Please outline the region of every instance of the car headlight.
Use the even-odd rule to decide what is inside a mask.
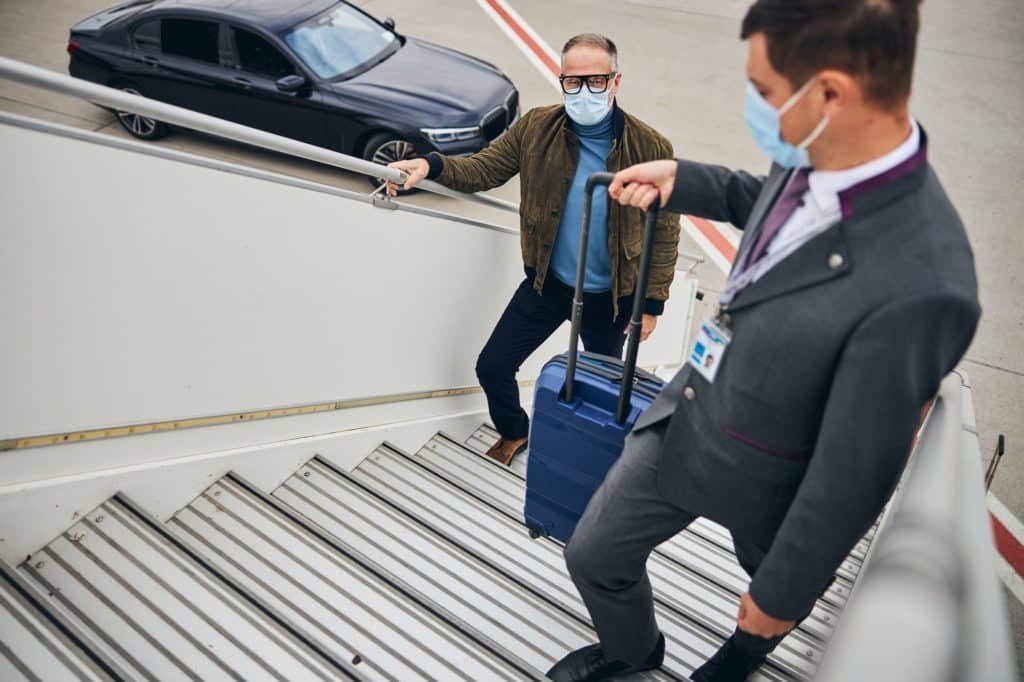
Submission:
[[[474,127],[458,128],[425,128],[419,129],[434,143],[451,143],[451,142],[468,140],[480,137],[481,131],[479,126]]]

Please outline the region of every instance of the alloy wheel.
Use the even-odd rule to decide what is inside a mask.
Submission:
[[[415,154],[415,149],[413,145],[405,140],[395,139],[383,143],[375,150],[372,156],[372,161],[382,165],[387,165],[393,162],[412,158]],[[378,186],[385,182],[385,178],[376,178]]]
[[[157,123],[154,119],[148,118],[134,113],[118,110],[116,115],[123,126],[137,136],[142,138],[146,138],[152,135],[156,129]],[[141,95],[138,91],[132,88],[123,88],[122,91],[130,94]]]
[[[379,146],[374,153],[372,159],[375,163],[386,165],[393,162],[408,159],[415,155],[415,150],[412,144],[403,140],[391,140]]]

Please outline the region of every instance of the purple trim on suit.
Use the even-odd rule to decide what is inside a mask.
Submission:
[[[798,454],[783,452],[754,440],[730,428],[726,427],[724,430],[725,434],[767,454],[790,461],[801,463],[806,463],[809,457]]]
[[[919,149],[910,157],[896,166],[878,175],[863,181],[838,193],[843,220],[848,219],[854,214],[854,200],[860,196],[881,188],[916,170],[927,162],[927,139],[922,129]]]

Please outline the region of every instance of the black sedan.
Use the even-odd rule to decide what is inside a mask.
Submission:
[[[381,22],[348,3],[335,0],[133,0],[91,16],[72,26],[68,47],[71,75],[384,164],[435,150],[451,156],[478,151],[510,126],[518,114],[518,93],[509,79],[496,67],[469,55],[395,33],[393,19]],[[125,112],[116,112],[120,123],[134,136],[153,140],[167,133],[166,124]]]

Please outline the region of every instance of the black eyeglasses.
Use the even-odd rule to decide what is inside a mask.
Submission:
[[[565,94],[579,94],[585,82],[588,90],[592,93],[602,93],[606,91],[617,72],[612,72],[604,74],[596,74],[572,76],[560,75],[559,79],[562,89]]]

